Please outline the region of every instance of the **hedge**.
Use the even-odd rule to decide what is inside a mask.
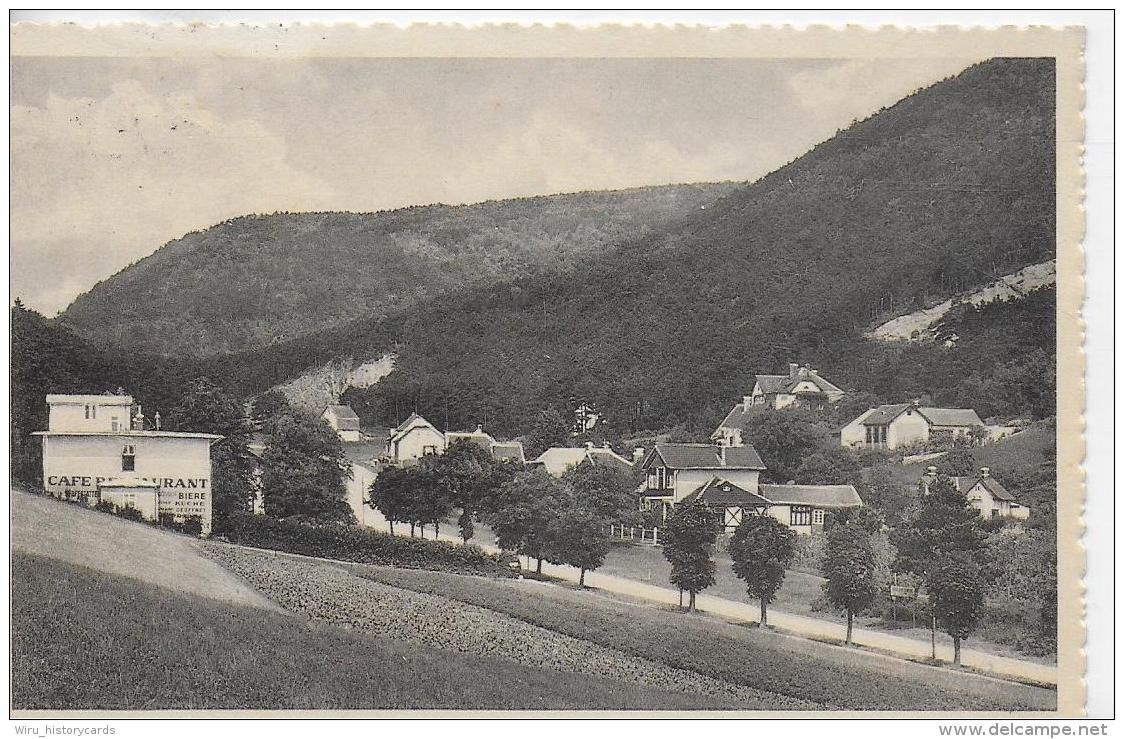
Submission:
[[[237,544],[316,557],[413,569],[434,570],[488,576],[513,577],[515,573],[504,558],[486,553],[477,546],[456,544],[444,541],[401,537],[353,525],[334,523],[315,524],[248,514],[237,514],[216,522],[213,536]]]

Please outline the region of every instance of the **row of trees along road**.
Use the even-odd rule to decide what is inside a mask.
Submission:
[[[966,499],[945,476],[932,484],[912,520],[890,532],[898,553],[893,569],[920,576],[928,594],[934,640],[937,625],[954,639],[954,663],[960,665],[961,641],[971,633],[980,619],[990,570],[986,537],[976,510],[969,507]],[[852,644],[854,615],[872,606],[881,586],[873,535],[885,527],[880,517],[866,513],[844,518],[829,529],[821,566],[825,581],[823,587],[827,601],[847,614],[846,643]],[[768,607],[784,582],[786,571],[796,553],[796,533],[770,516],[746,513],[726,545],[735,575],[745,583],[748,596],[759,600],[762,625],[767,625]],[[689,610],[695,611],[696,594],[715,583],[716,567],[713,557],[721,530],[720,514],[700,502],[679,505],[666,523],[663,534],[664,554],[671,565],[670,582],[689,594]]]
[[[485,522],[495,534],[499,547],[537,560],[536,571],[541,573],[542,561],[573,566],[580,570],[579,584],[584,585],[585,572],[597,569],[603,562],[610,545],[608,530],[610,524],[635,524],[638,517],[633,492],[637,483],[627,471],[603,465],[581,464],[572,468],[559,480],[540,469],[526,471],[508,463],[494,461],[488,451],[470,441],[456,441],[443,454],[426,456],[417,464],[409,467],[390,467],[382,470],[369,489],[369,504],[380,511],[393,527],[396,522],[410,524],[412,536],[418,527],[437,526],[459,509],[458,525],[461,537],[466,543],[475,535],[474,522]]]

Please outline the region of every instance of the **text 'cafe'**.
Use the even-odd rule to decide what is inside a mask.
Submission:
[[[198,517],[204,533],[209,533],[211,526],[211,468],[210,445],[223,437],[214,434],[162,431],[158,414],[149,422],[131,396],[120,394],[101,395],[47,395],[46,400],[49,410],[48,431],[35,432],[43,441],[43,485],[45,491],[55,496],[81,500],[91,505],[104,501],[122,507],[131,506],[151,521],[167,515],[179,523]]]

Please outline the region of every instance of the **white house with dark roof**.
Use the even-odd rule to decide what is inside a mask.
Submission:
[[[447,445],[445,434],[438,429],[417,413],[413,413],[389,435],[385,443],[386,455],[393,464],[408,464],[413,463],[425,456],[443,453]]]
[[[928,442],[943,437],[950,439],[971,435],[973,428],[985,426],[974,409],[958,409],[921,406],[918,402],[911,402],[879,406],[869,409],[844,427],[840,434],[841,445],[845,447],[858,447],[892,449],[919,442]]]
[[[591,441],[580,447],[553,447],[545,451],[535,459],[528,463],[531,466],[540,467],[554,477],[560,477],[570,469],[584,463],[596,465],[607,465],[616,467],[622,470],[632,470],[632,461],[618,454],[607,445],[600,447],[595,447]]]
[[[347,405],[330,405],[325,408],[321,416],[337,433],[343,442],[361,442],[360,422],[359,418],[353,409]]]
[[[990,467],[980,467],[979,475],[963,476],[953,476],[949,478],[956,489],[967,497],[969,505],[978,510],[981,518],[1003,518],[1026,519],[1030,514],[1030,508],[1017,502],[1016,498],[990,474]],[[930,484],[937,478],[937,468],[931,465],[919,481],[919,488],[922,494],[928,495]]]
[[[645,456],[639,465],[645,477],[639,491],[643,509],[650,510],[660,505],[665,516],[671,508],[717,476],[728,482],[750,491],[757,491],[759,474],[766,469],[756,450],[750,445],[732,446],[691,443],[657,443]]]
[[[788,407],[822,407],[827,404],[837,402],[846,394],[842,389],[820,376],[819,371],[793,362],[788,364],[788,373],[777,375],[759,374],[755,376],[755,384],[751,394],[743,399],[743,405],[761,405],[777,410]]]
[[[736,484],[716,475],[684,499],[684,503],[700,501],[721,511],[723,526],[728,533],[736,529],[746,515],[767,515],[786,525],[798,534],[807,535],[823,531],[826,514],[863,506],[861,499],[852,485],[781,485],[761,484],[755,490]]]

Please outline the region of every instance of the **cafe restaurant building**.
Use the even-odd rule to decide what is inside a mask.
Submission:
[[[149,421],[131,396],[121,394],[100,395],[46,395],[49,412],[48,429],[34,433],[42,438],[43,488],[49,494],[94,505],[100,500],[134,508],[151,521],[166,515],[179,524],[197,516],[205,534],[210,532],[212,499],[210,446],[222,436],[201,433],[160,430],[159,414]]]

